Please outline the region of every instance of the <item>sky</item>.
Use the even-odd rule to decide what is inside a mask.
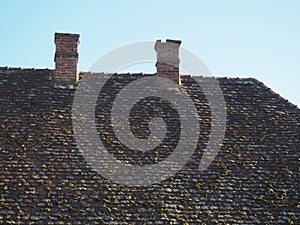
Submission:
[[[93,63],[103,55],[120,46],[136,42],[162,40],[169,38],[182,40],[182,46],[197,55],[208,67],[214,76],[241,77],[253,77],[259,80],[292,103],[300,106],[300,92],[298,87],[300,83],[300,1],[296,0],[219,0],[203,1],[199,0],[171,1],[114,0],[108,1],[50,0],[38,1],[31,0],[23,1],[12,0],[0,2],[0,31],[0,66],[31,68],[49,68],[54,69],[54,32],[61,32],[76,33],[80,34],[79,57],[78,70],[87,71]],[[152,71],[143,72],[155,72],[155,66]],[[151,70],[147,66],[144,70]]]

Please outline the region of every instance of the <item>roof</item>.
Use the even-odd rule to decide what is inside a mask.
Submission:
[[[195,152],[185,167],[173,176],[163,182],[146,187],[128,187],[111,182],[95,172],[87,163],[77,147],[73,132],[71,119],[73,98],[76,88],[54,88],[52,80],[53,70],[45,69],[28,69],[1,67],[0,72],[0,159],[0,222],[6,224],[183,224],[300,224],[299,195],[300,109],[279,96],[262,83],[252,78],[217,78],[223,92],[226,104],[227,122],[225,137],[218,155],[207,170],[199,172],[197,166],[208,140],[211,127],[209,116],[209,105],[202,92],[189,76],[181,76],[183,86],[195,102],[200,118],[199,122],[201,129],[200,138]],[[133,163],[137,160],[148,159],[133,152],[125,153],[118,146],[110,152],[118,158]],[[120,74],[113,77],[112,87],[121,86],[144,74]],[[98,129],[99,134],[105,130],[106,121],[99,117],[97,122],[105,124]],[[165,153],[152,153],[154,157],[163,158]],[[207,77],[192,77],[198,81],[205,82]],[[98,98],[98,106],[106,108],[102,100]]]

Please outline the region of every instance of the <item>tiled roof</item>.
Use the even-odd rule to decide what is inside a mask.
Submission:
[[[154,184],[148,187],[127,187],[111,182],[95,172],[87,163],[76,146],[71,122],[72,106],[75,89],[54,87],[51,78],[54,71],[45,69],[0,68],[0,172],[0,223],[7,224],[300,224],[299,173],[300,123],[300,110],[296,107],[273,92],[262,83],[252,78],[244,79],[217,78],[224,94],[227,113],[227,124],[225,137],[219,153],[207,170],[200,172],[196,169],[208,139],[211,127],[210,122],[209,105],[201,90],[189,76],[181,76],[183,86],[194,101],[199,112],[201,130],[198,146],[194,154],[185,167],[174,176],[158,184]],[[160,159],[165,157],[166,152],[150,152],[148,156],[140,155],[133,151],[124,152],[120,146],[106,143],[116,158],[134,163],[143,160],[153,163],[152,157]],[[136,74],[131,75],[121,74],[114,76],[109,93],[142,75]],[[100,134],[107,129],[107,120],[103,120],[99,117],[97,122],[103,125],[98,130]],[[104,102],[99,97],[98,106],[105,108]],[[200,82],[206,82],[206,77],[193,78]],[[108,140],[114,137],[108,134]]]

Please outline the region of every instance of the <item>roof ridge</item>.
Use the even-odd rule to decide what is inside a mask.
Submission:
[[[239,81],[244,84],[257,85],[259,86],[270,93],[275,97],[290,108],[296,110],[300,112],[300,108],[295,104],[294,104],[287,99],[283,97],[270,88],[261,81],[253,77],[238,77],[222,76],[218,76],[204,75],[196,76],[188,74],[179,74],[180,78],[182,79],[191,77],[195,78],[206,79],[212,79],[212,78],[216,79],[220,81],[223,81],[231,83],[231,82],[235,83]],[[55,69],[43,68],[26,68],[20,67],[0,66],[0,75],[18,74],[22,73],[26,74],[33,73],[38,73],[38,74],[46,71],[49,72],[53,72],[54,70]],[[136,73],[118,73],[96,72],[92,72],[90,71],[86,72],[82,71],[78,71],[81,75],[88,74],[94,74],[113,75],[111,74],[118,75],[143,76],[153,76],[157,74],[155,73],[142,73],[144,72]]]
[[[54,71],[54,69],[42,68],[30,68],[14,67],[8,67],[10,66],[2,67],[0,65],[0,74],[10,74],[18,72],[16,73],[21,73],[25,72],[23,73],[34,72],[43,72],[48,71],[46,72],[53,71]]]
[[[110,72],[112,73],[108,72],[94,72],[90,71],[86,72],[82,71],[79,71],[79,73],[84,75],[85,74],[98,75],[102,74],[100,75],[144,75],[142,76],[146,75],[144,76],[150,75],[154,75],[157,73],[146,73],[142,72],[138,73],[129,73],[131,72],[125,73],[118,73]]]
[[[256,79],[251,77],[243,78],[245,77],[235,77],[221,76],[203,75],[196,75],[184,74],[180,74],[178,75],[182,78],[189,77],[209,79],[214,78],[219,80],[220,79],[230,80],[233,81],[237,80],[246,81],[256,81]],[[152,73],[143,73],[145,72],[133,73],[129,72],[125,73],[116,73],[110,72],[112,73],[106,72],[98,72],[86,71],[88,72],[83,71],[79,71],[80,74],[93,74],[113,75],[111,74],[118,75],[141,75],[145,76],[150,75],[154,75],[158,74],[156,72]]]

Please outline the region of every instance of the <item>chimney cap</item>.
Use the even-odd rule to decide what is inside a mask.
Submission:
[[[182,41],[181,40],[177,40],[167,39],[166,42],[172,43],[180,45]]]
[[[61,33],[55,32],[55,42],[60,39],[60,40],[63,39],[64,41],[68,41],[77,42],[79,43],[79,39],[80,35],[78,34],[65,33]]]
[[[180,46],[181,42],[181,40],[166,39],[166,42],[164,43],[163,44],[161,40],[157,40],[155,44],[154,49],[157,50],[158,46],[168,43],[175,44],[179,46]]]

